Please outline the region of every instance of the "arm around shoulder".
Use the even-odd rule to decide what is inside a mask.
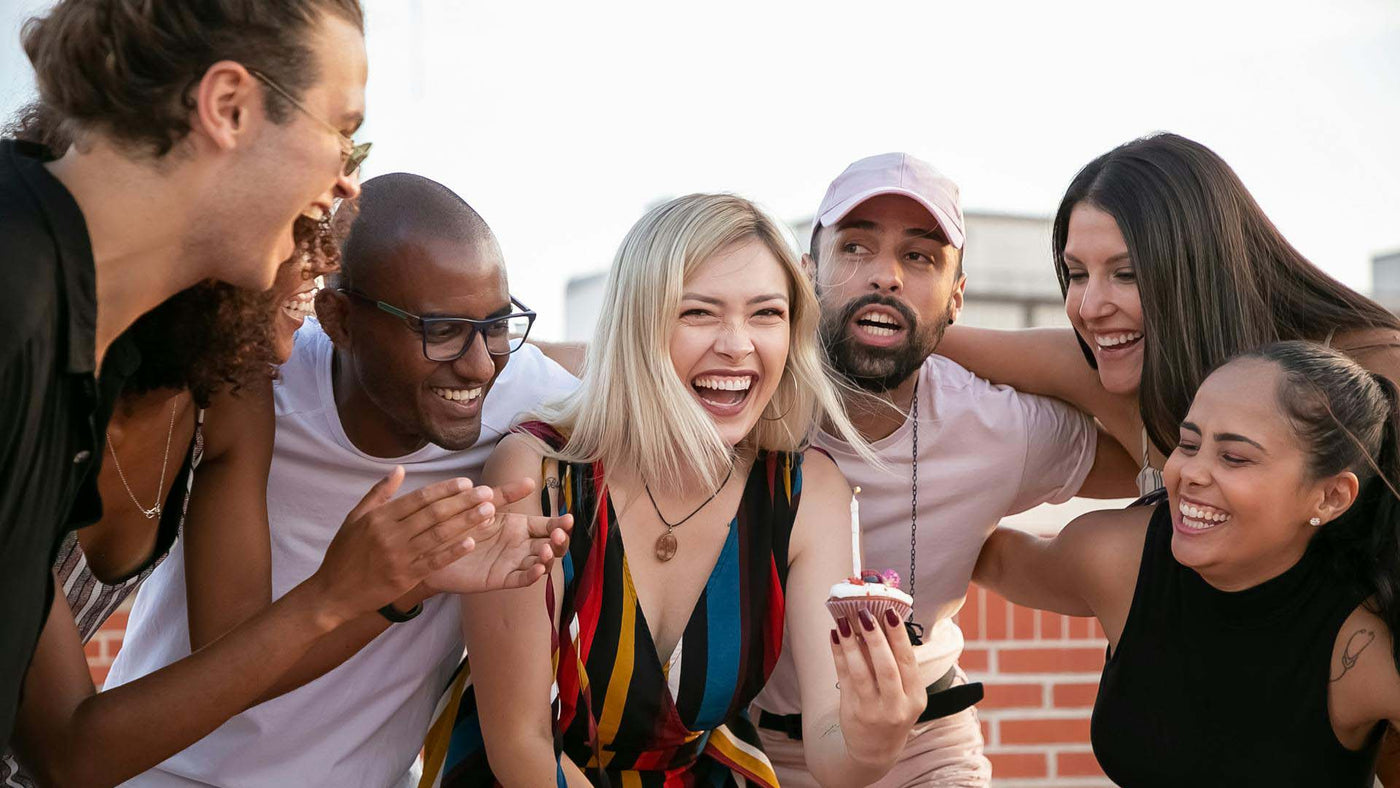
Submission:
[[[1076,518],[1054,537],[1041,537],[1006,527],[998,527],[985,543],[974,570],[973,581],[999,593],[1014,604],[1076,616],[1097,616],[1114,642],[1127,615],[1133,595],[1148,522],[1152,511],[1148,506],[1133,509],[1092,512]]]

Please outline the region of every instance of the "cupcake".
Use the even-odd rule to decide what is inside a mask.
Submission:
[[[831,587],[826,605],[835,619],[846,618],[853,621],[861,609],[868,610],[878,621],[886,610],[893,609],[900,619],[904,620],[912,608],[913,598],[899,589],[899,577],[892,569],[879,574],[870,570],[862,570],[860,576],[850,578]]]

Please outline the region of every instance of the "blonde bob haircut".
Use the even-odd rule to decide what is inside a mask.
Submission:
[[[755,240],[763,244],[780,263],[788,281],[790,338],[787,360],[775,393],[744,442],[749,449],[788,450],[805,449],[814,430],[824,422],[866,459],[874,462],[874,455],[848,419],[818,339],[819,306],[814,289],[776,222],[745,198],[726,194],[691,194],[653,208],[635,224],[624,239],[613,262],[580,386],[571,396],[536,415],[568,437],[563,450],[547,454],[569,462],[603,462],[609,466],[637,469],[649,484],[674,492],[684,479],[718,487],[736,458],[671,362],[669,344],[685,282],[701,264],[733,245]]]

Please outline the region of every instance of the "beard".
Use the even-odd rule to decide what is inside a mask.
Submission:
[[[843,307],[823,314],[820,323],[820,333],[827,357],[833,369],[855,386],[869,392],[881,394],[896,388],[919,368],[940,342],[951,315],[952,303],[929,326],[922,326],[911,310],[899,300],[876,293],[871,293],[851,300]],[[852,319],[861,310],[873,305],[882,305],[897,311],[906,325],[905,342],[889,347],[872,347],[859,342],[853,335]]]

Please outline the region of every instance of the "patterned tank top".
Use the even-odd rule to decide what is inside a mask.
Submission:
[[[767,680],[782,649],[789,540],[801,494],[801,453],[764,451],[756,456],[722,550],[673,653],[658,654],[636,593],[601,464],[561,464],[545,461],[544,511],[575,514],[576,525],[563,568],[559,628],[554,634],[555,698],[553,707],[556,753],[578,765],[596,786],[777,786],[777,780],[746,711]],[[465,659],[444,697],[427,738],[424,774],[420,787],[497,785],[483,745],[468,663]],[[550,428],[531,423],[522,428],[558,446],[559,438]],[[547,579],[546,598],[552,613],[556,590]],[[557,487],[557,505],[551,505],[549,487]]]
[[[73,615],[83,643],[87,643],[111,616],[168,555],[182,527],[195,472],[203,455],[204,443],[202,430],[205,414],[204,408],[196,408],[194,433],[185,457],[168,493],[157,528],[157,537],[151,558],[129,576],[112,584],[105,584],[95,576],[89,567],[75,531],[69,532],[59,548],[53,568]],[[0,762],[0,788],[35,788],[36,783],[30,775],[21,769],[11,753],[6,751]]]

